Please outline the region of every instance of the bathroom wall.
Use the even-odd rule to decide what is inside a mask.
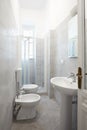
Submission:
[[[59,25],[58,26],[55,30],[54,33],[54,38],[55,42],[52,42],[51,45],[51,50],[54,50],[52,51],[51,52],[51,59],[54,59],[51,61],[54,61],[53,67],[51,67],[53,71],[51,71],[51,75],[54,76],[67,76],[71,73],[69,72],[73,72],[76,73],[77,71],[77,62],[78,58],[69,58],[68,55],[68,22],[71,17],[70,16],[68,17]]]
[[[17,25],[15,19],[12,6],[10,0],[1,0],[0,3],[0,130],[9,130],[11,129],[12,119],[12,104],[15,94],[15,70],[18,66],[17,65],[18,58],[17,60],[17,51],[18,53],[17,46],[18,42],[16,26]]]
[[[72,8],[77,5],[77,0],[60,0],[62,1],[58,0],[47,0],[47,4],[44,10],[45,12],[45,14],[46,18],[45,16],[46,22],[45,27],[46,25],[48,30],[52,30],[56,28],[69,14]]]
[[[46,25],[46,20],[47,22],[46,16],[45,18],[46,13],[44,9],[40,10],[28,9],[21,8],[20,11],[21,16],[20,14],[21,18],[21,25],[33,26],[35,29],[36,37],[39,38],[43,38],[43,36],[46,31],[48,27]]]
[[[47,0],[45,5],[44,8],[40,9],[36,9],[26,8],[21,7],[20,12],[21,16],[20,14],[21,18],[21,24],[24,25],[29,25],[33,26],[31,25],[35,26],[36,32],[37,37],[40,38],[44,37],[45,34],[48,33],[49,29],[50,30],[56,29],[54,28],[58,26],[58,24],[60,24],[67,16],[68,15],[69,15],[71,9],[76,5],[77,5],[77,0],[60,0],[62,1],[58,0]]]

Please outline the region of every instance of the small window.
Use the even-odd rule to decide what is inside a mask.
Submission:
[[[24,39],[23,37],[22,50],[22,60],[24,60],[33,59],[34,57],[34,35],[32,34],[34,34],[32,30],[26,31],[26,29],[23,33]]]
[[[26,37],[33,37],[33,31],[31,30],[27,31],[29,30],[25,30],[24,32],[23,30],[23,36]]]

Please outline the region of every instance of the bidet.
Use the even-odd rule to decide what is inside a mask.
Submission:
[[[30,94],[19,95],[17,99],[17,96],[15,99],[15,103],[19,105],[21,105],[21,109],[18,114],[17,116],[17,120],[26,119],[31,119],[35,117],[36,115],[36,107],[40,101],[40,96],[37,94],[32,94],[34,93]]]

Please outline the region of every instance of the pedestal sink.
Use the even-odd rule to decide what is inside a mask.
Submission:
[[[54,89],[56,89],[56,91],[59,91],[61,95],[61,102],[60,117],[60,130],[72,130],[72,96],[77,95],[77,91],[78,89],[77,84],[76,82],[72,82],[72,79],[65,77],[55,77],[51,79],[51,83],[52,83]]]

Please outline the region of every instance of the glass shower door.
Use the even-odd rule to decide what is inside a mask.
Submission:
[[[35,74],[34,61],[35,61],[34,58],[34,51],[33,47],[34,49],[33,39],[29,37],[25,37],[23,38],[22,47],[22,84],[30,84],[35,83]]]

